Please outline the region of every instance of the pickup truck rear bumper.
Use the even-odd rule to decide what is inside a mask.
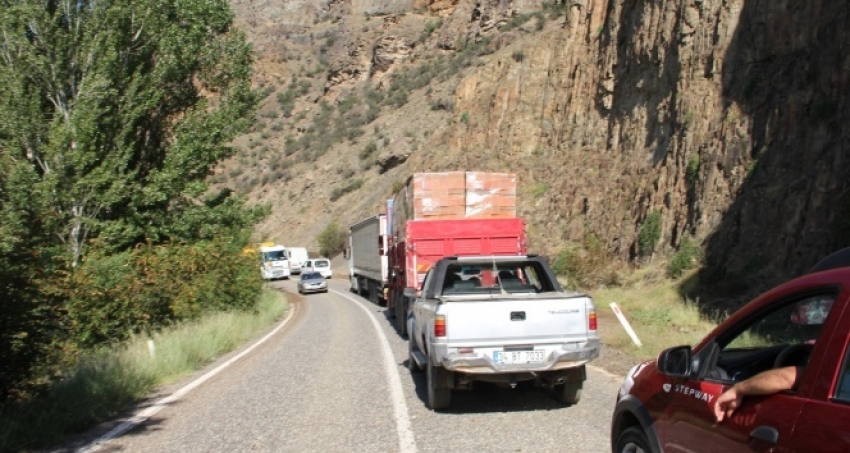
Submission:
[[[599,356],[601,344],[599,339],[592,339],[573,348],[556,349],[550,353],[546,361],[542,363],[526,364],[498,364],[491,357],[480,354],[465,354],[449,353],[439,354],[441,366],[451,371],[473,374],[496,374],[526,372],[543,372],[554,371],[578,367],[587,363]]]

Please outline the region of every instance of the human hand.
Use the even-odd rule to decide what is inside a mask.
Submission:
[[[732,415],[735,410],[740,406],[743,396],[738,394],[735,386],[733,386],[720,395],[715,402],[714,408],[714,412],[717,422],[721,422]]]

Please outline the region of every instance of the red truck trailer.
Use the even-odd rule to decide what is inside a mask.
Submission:
[[[418,289],[431,265],[444,256],[497,255],[526,255],[526,235],[524,221],[516,217],[516,175],[507,173],[453,171],[434,173],[415,173],[386,205],[385,213],[367,218],[350,226],[350,260],[351,290],[381,305],[386,303],[390,316],[396,317],[396,325],[401,335],[406,336],[406,318],[410,302],[403,294],[405,288]]]
[[[389,271],[386,300],[390,314],[395,315],[397,327],[402,336],[406,335],[406,317],[410,303],[403,294],[405,288],[419,289],[426,272],[434,262],[445,256],[462,255],[517,255],[526,253],[525,223],[516,217],[516,174],[505,173],[454,171],[446,172],[413,174],[387,205],[389,246],[388,255]]]
[[[395,323],[400,335],[406,336],[406,319],[411,302],[404,294],[404,288],[419,289],[429,268],[439,259],[448,256],[491,255],[526,255],[526,237],[524,220],[518,218],[500,219],[407,220],[400,231],[392,231],[388,257],[390,270],[387,299],[388,310],[395,316]]]

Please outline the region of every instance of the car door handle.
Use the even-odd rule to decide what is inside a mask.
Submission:
[[[511,321],[524,321],[526,318],[526,314],[523,310],[518,312],[512,312],[510,313],[510,317]]]
[[[774,428],[770,426],[758,426],[750,433],[750,437],[769,443],[774,444],[778,443],[778,431]]]

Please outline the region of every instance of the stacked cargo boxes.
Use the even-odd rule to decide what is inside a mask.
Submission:
[[[440,173],[415,173],[395,196],[391,215],[392,231],[403,231],[402,227],[409,220],[489,219],[504,219],[516,217],[516,175],[508,173],[468,172],[457,171]]]

